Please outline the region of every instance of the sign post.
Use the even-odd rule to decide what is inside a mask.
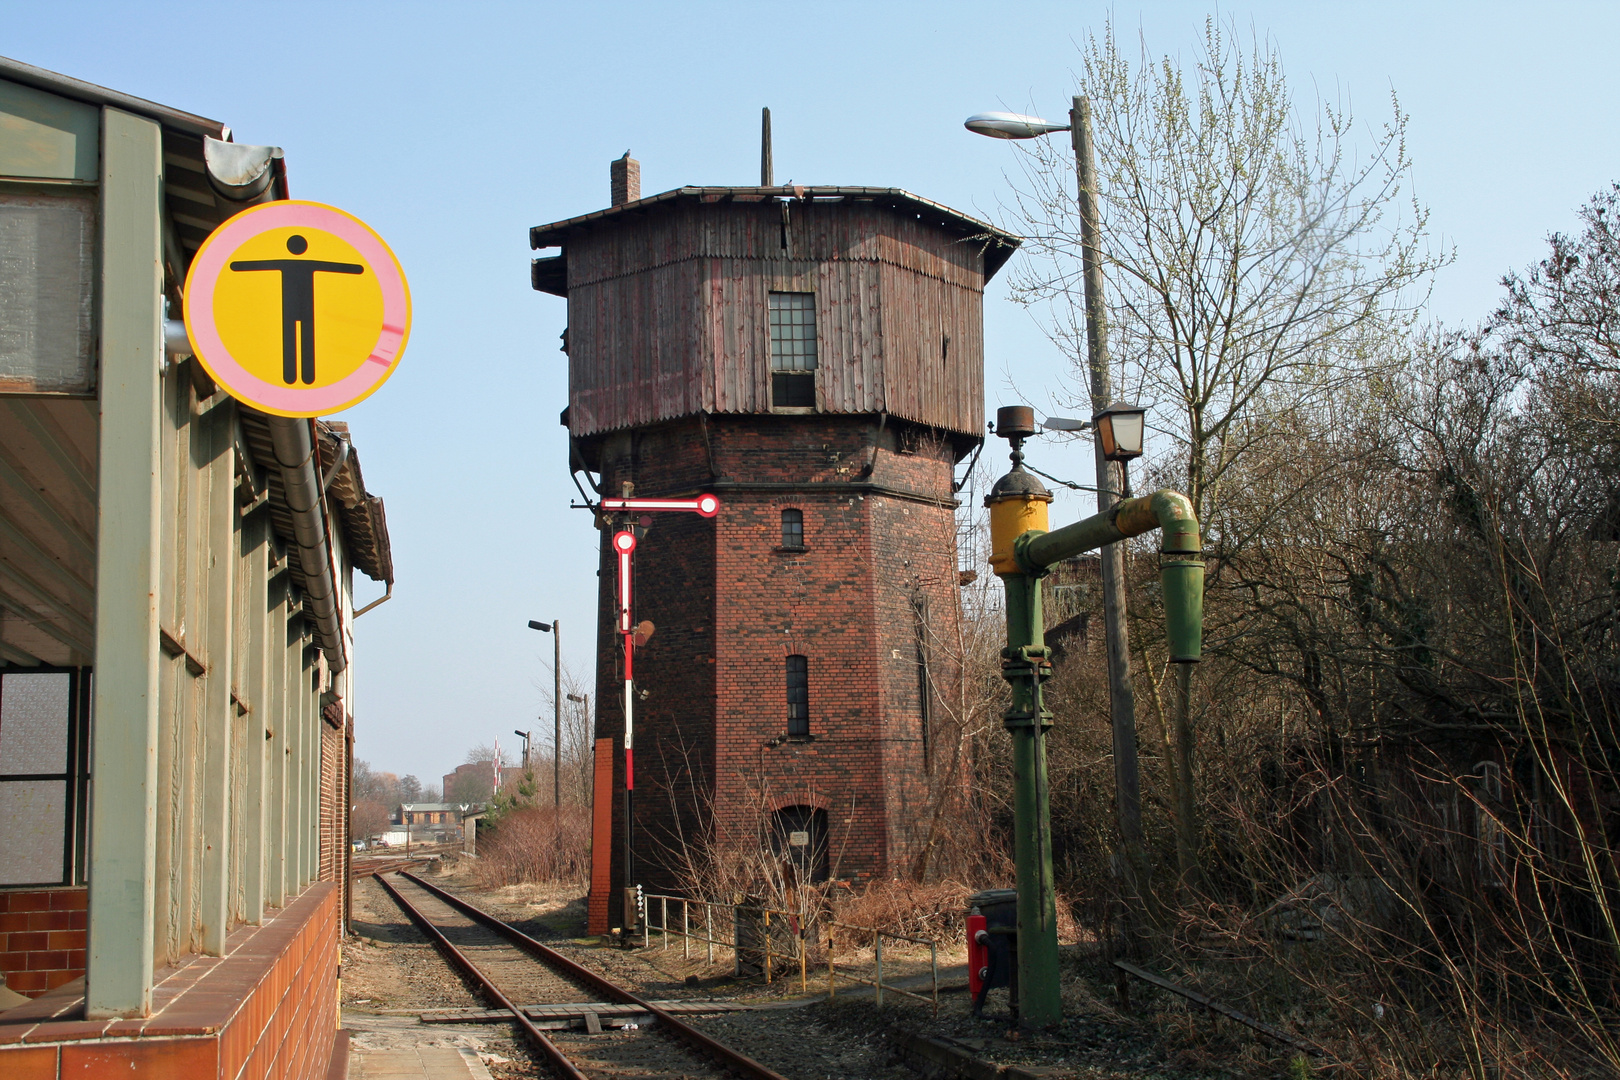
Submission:
[[[611,542],[617,564],[618,600],[618,631],[621,636],[623,659],[623,693],[625,782],[624,799],[625,828],[624,925],[627,939],[635,922],[637,908],[634,901],[633,812],[633,655],[636,644],[644,644],[654,631],[651,623],[632,624],[632,555],[638,543],[634,532],[627,528],[614,532]],[[692,499],[604,498],[600,504],[601,511],[638,512],[694,512],[706,518],[716,517],[720,504],[718,497],[707,493]]]

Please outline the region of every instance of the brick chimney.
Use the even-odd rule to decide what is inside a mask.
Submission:
[[[610,171],[611,205],[617,206],[640,199],[640,166],[638,161],[630,157],[628,149],[624,156],[611,162]]]

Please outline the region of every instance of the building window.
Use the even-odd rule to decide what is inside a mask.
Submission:
[[[782,532],[781,547],[788,549],[801,549],[805,547],[804,538],[803,515],[802,511],[798,509],[784,509],[781,514]]]
[[[816,405],[814,374],[817,364],[815,313],[815,295],[811,293],[770,292],[769,297],[769,329],[770,333],[773,407],[812,408]]]
[[[85,669],[46,671],[0,672],[0,886],[73,884],[83,879],[88,746],[89,678]]]
[[[791,737],[807,737],[810,733],[808,715],[808,677],[807,656],[794,654],[786,657],[786,690],[788,709],[788,723],[787,734]]]

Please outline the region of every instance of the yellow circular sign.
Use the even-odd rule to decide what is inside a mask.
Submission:
[[[196,355],[216,381],[237,398],[266,412],[287,416],[319,416],[338,412],[368,397],[391,375],[405,346],[410,320],[409,292],[400,266],[382,239],[354,216],[316,202],[280,201],[253,207],[223,223],[206,241],[193,260],[185,288],[185,322]]]

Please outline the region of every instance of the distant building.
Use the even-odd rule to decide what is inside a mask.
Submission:
[[[446,800],[465,801],[484,801],[490,798],[494,792],[495,766],[493,759],[459,765],[453,772],[443,776],[442,792]],[[524,770],[521,766],[503,765],[501,769],[501,789],[517,784],[523,778]]]
[[[465,814],[483,809],[484,804],[480,802],[412,802],[405,810],[406,804],[399,804],[390,816],[398,831],[389,835],[397,835],[400,839],[390,843],[402,843],[407,836],[419,842],[445,842],[460,839],[462,835],[462,819]]]
[[[392,819],[395,824],[414,827],[433,825],[459,824],[461,813],[461,804],[436,803],[410,803],[408,811],[402,803],[393,812]]]

